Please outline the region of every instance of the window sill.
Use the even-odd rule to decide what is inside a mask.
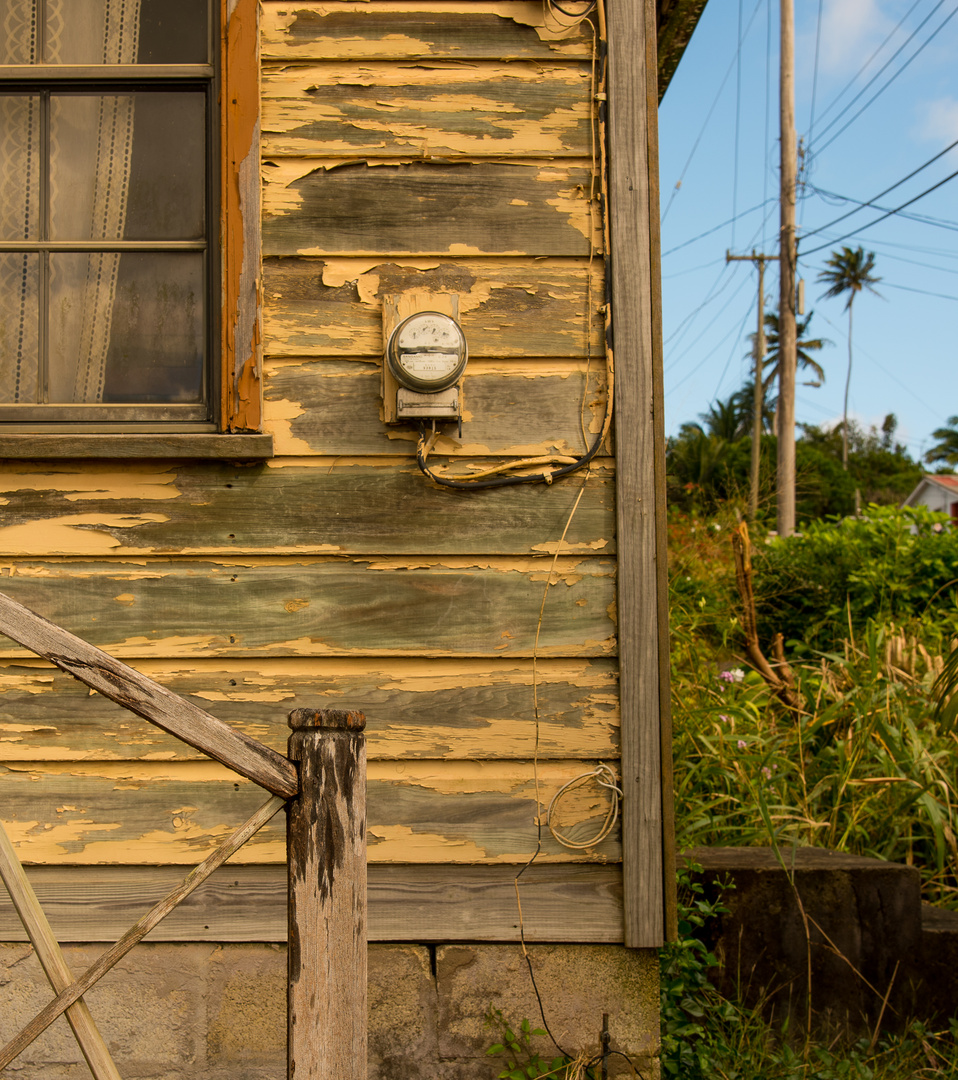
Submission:
[[[200,433],[166,434],[147,433],[137,434],[23,434],[0,435],[0,459],[87,459],[94,458],[131,459],[140,458],[240,460],[264,460],[273,457],[273,440],[270,434],[206,434]]]

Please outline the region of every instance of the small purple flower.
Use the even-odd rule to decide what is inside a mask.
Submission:
[[[744,678],[744,674],[743,670],[739,668],[720,671],[718,676],[720,680],[728,684],[732,684],[742,682]]]
[[[747,747],[746,741],[739,739],[737,743],[738,750],[745,750]]]
[[[772,775],[772,769],[767,766],[763,766],[761,770],[763,777],[767,780],[771,779]]]
[[[730,722],[729,716],[724,714],[719,714],[719,719],[721,722],[726,724]]]

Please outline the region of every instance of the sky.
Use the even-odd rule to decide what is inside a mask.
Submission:
[[[805,280],[805,313],[814,312],[807,335],[831,341],[816,356],[827,374],[821,388],[802,385],[814,376],[798,371],[796,398],[796,423],[831,425],[841,421],[848,360],[848,318],[844,299],[822,299],[826,286],[817,279],[831,253],[845,245],[874,253],[878,296],[865,291],[855,297],[849,416],[878,428],[890,411],[899,419],[896,437],[916,460],[934,443],[932,432],[958,413],[958,179],[958,145],[942,154],[958,137],[958,0],[795,0],[795,116],[800,145],[798,206],[799,276]],[[758,275],[753,262],[726,262],[726,254],[777,253],[779,160],[778,3],[773,0],[710,0],[661,104],[659,118],[666,433],[670,434],[742,386],[753,366],[748,335],[756,330]],[[766,310],[778,310],[778,264],[771,262],[765,272]],[[939,184],[939,188],[870,227],[861,228]],[[860,203],[875,203],[836,222]]]

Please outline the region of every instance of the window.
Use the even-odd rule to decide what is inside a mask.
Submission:
[[[0,0],[0,420],[6,431],[177,432],[256,429],[247,416],[236,426],[219,357],[238,352],[231,339],[223,349],[220,305],[228,223],[221,224],[220,146],[229,147],[229,135],[221,140],[219,0]],[[229,4],[249,17],[249,1]],[[255,42],[245,67],[256,66]]]

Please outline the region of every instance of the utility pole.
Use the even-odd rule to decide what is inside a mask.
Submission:
[[[755,343],[755,369],[754,380],[749,509],[749,519],[754,522],[757,516],[758,502],[762,421],[764,399],[763,386],[763,366],[765,354],[764,315],[764,271],[766,261],[777,260],[779,256],[755,253],[754,248],[751,255],[734,256],[727,250],[726,261],[754,261],[758,268],[758,316]]]
[[[780,0],[780,265],[779,340],[778,471],[777,528],[779,536],[789,537],[795,530],[795,381],[797,344],[795,309],[795,268],[796,260],[795,215],[797,169],[797,154],[794,112],[794,21],[793,0]]]

